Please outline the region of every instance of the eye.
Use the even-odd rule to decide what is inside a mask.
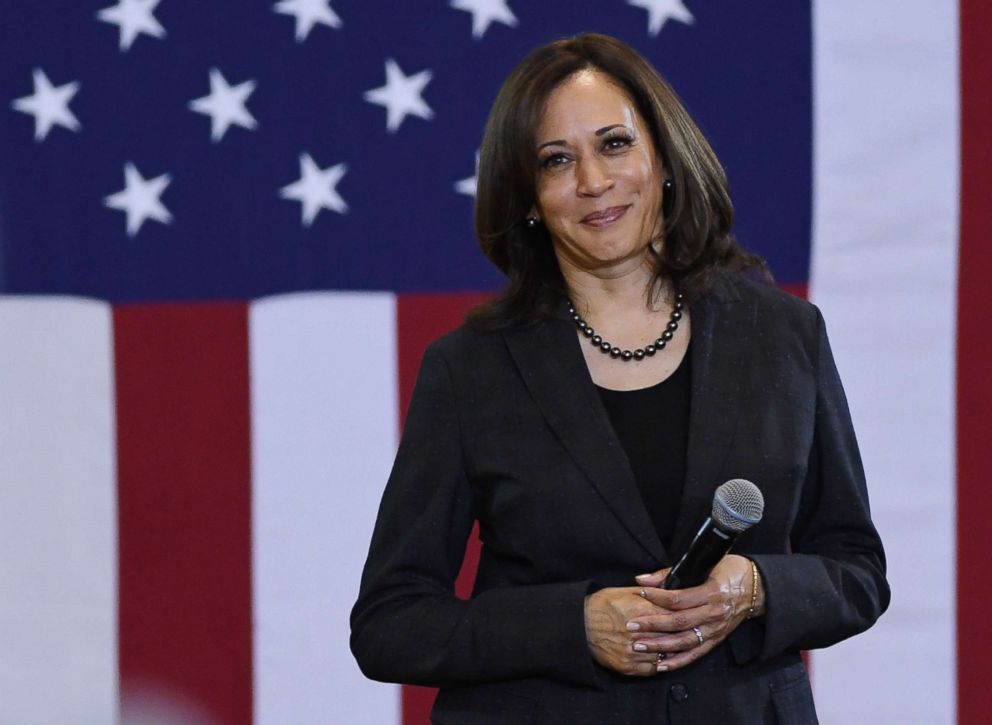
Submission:
[[[626,133],[620,132],[611,135],[604,139],[603,144],[603,149],[607,151],[619,151],[630,147],[633,143],[633,138]]]
[[[554,153],[556,154],[551,154],[543,158],[540,162],[541,169],[549,170],[555,168],[567,163],[568,159],[566,155],[561,153]]]

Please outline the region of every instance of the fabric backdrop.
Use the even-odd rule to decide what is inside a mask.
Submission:
[[[308,0],[190,3],[173,0],[40,1],[0,5],[0,454],[0,723],[424,723],[432,691],[366,681],[350,658],[347,620],[422,348],[500,284],[472,240],[474,167],[482,126],[501,79],[529,49],[557,37],[591,29],[620,36],[646,54],[674,85],[729,169],[741,242],[767,257],[780,284],[822,306],[865,458],[874,515],[889,554],[893,606],[871,632],[809,657],[822,722],[982,723],[984,657],[992,638],[981,609],[992,593],[982,564],[992,500],[979,469],[989,445],[992,390],[982,365],[992,352],[987,311],[992,262],[986,237],[992,146],[985,131],[992,122],[992,10],[983,2],[609,0],[461,0],[409,3]],[[472,546],[459,592],[471,583]]]

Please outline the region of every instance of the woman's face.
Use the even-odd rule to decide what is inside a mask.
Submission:
[[[649,243],[660,236],[661,224],[662,169],[647,128],[630,98],[608,76],[593,70],[584,70],[567,79],[550,94],[536,132],[538,167],[536,180],[537,200],[534,210],[548,229],[560,261],[584,270],[606,272],[627,260],[642,259]]]

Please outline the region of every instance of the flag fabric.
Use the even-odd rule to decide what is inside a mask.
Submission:
[[[893,606],[870,632],[810,656],[811,675],[822,722],[978,723],[982,718],[984,658],[992,639],[982,608],[991,591],[979,569],[992,502],[980,475],[992,397],[982,366],[992,338],[980,314],[988,305],[992,257],[982,239],[992,163],[989,40],[992,12],[978,0],[949,3],[639,0],[529,3],[519,0],[396,3],[302,0],[192,4],[169,0],[36,1],[0,7],[0,160],[0,723],[424,723],[433,691],[367,681],[350,657],[347,620],[422,350],[501,283],[473,241],[472,210],[477,152],[486,115],[504,76],[530,49],[557,37],[593,30],[619,36],[645,54],[672,83],[728,168],[741,242],[768,259],[779,283],[822,307],[864,454],[874,515],[888,553]],[[474,552],[471,546],[457,592],[468,596]]]

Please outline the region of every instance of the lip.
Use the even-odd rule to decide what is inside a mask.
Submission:
[[[601,227],[606,226],[615,222],[624,216],[630,205],[611,207],[591,213],[582,218],[581,223],[595,227]]]

